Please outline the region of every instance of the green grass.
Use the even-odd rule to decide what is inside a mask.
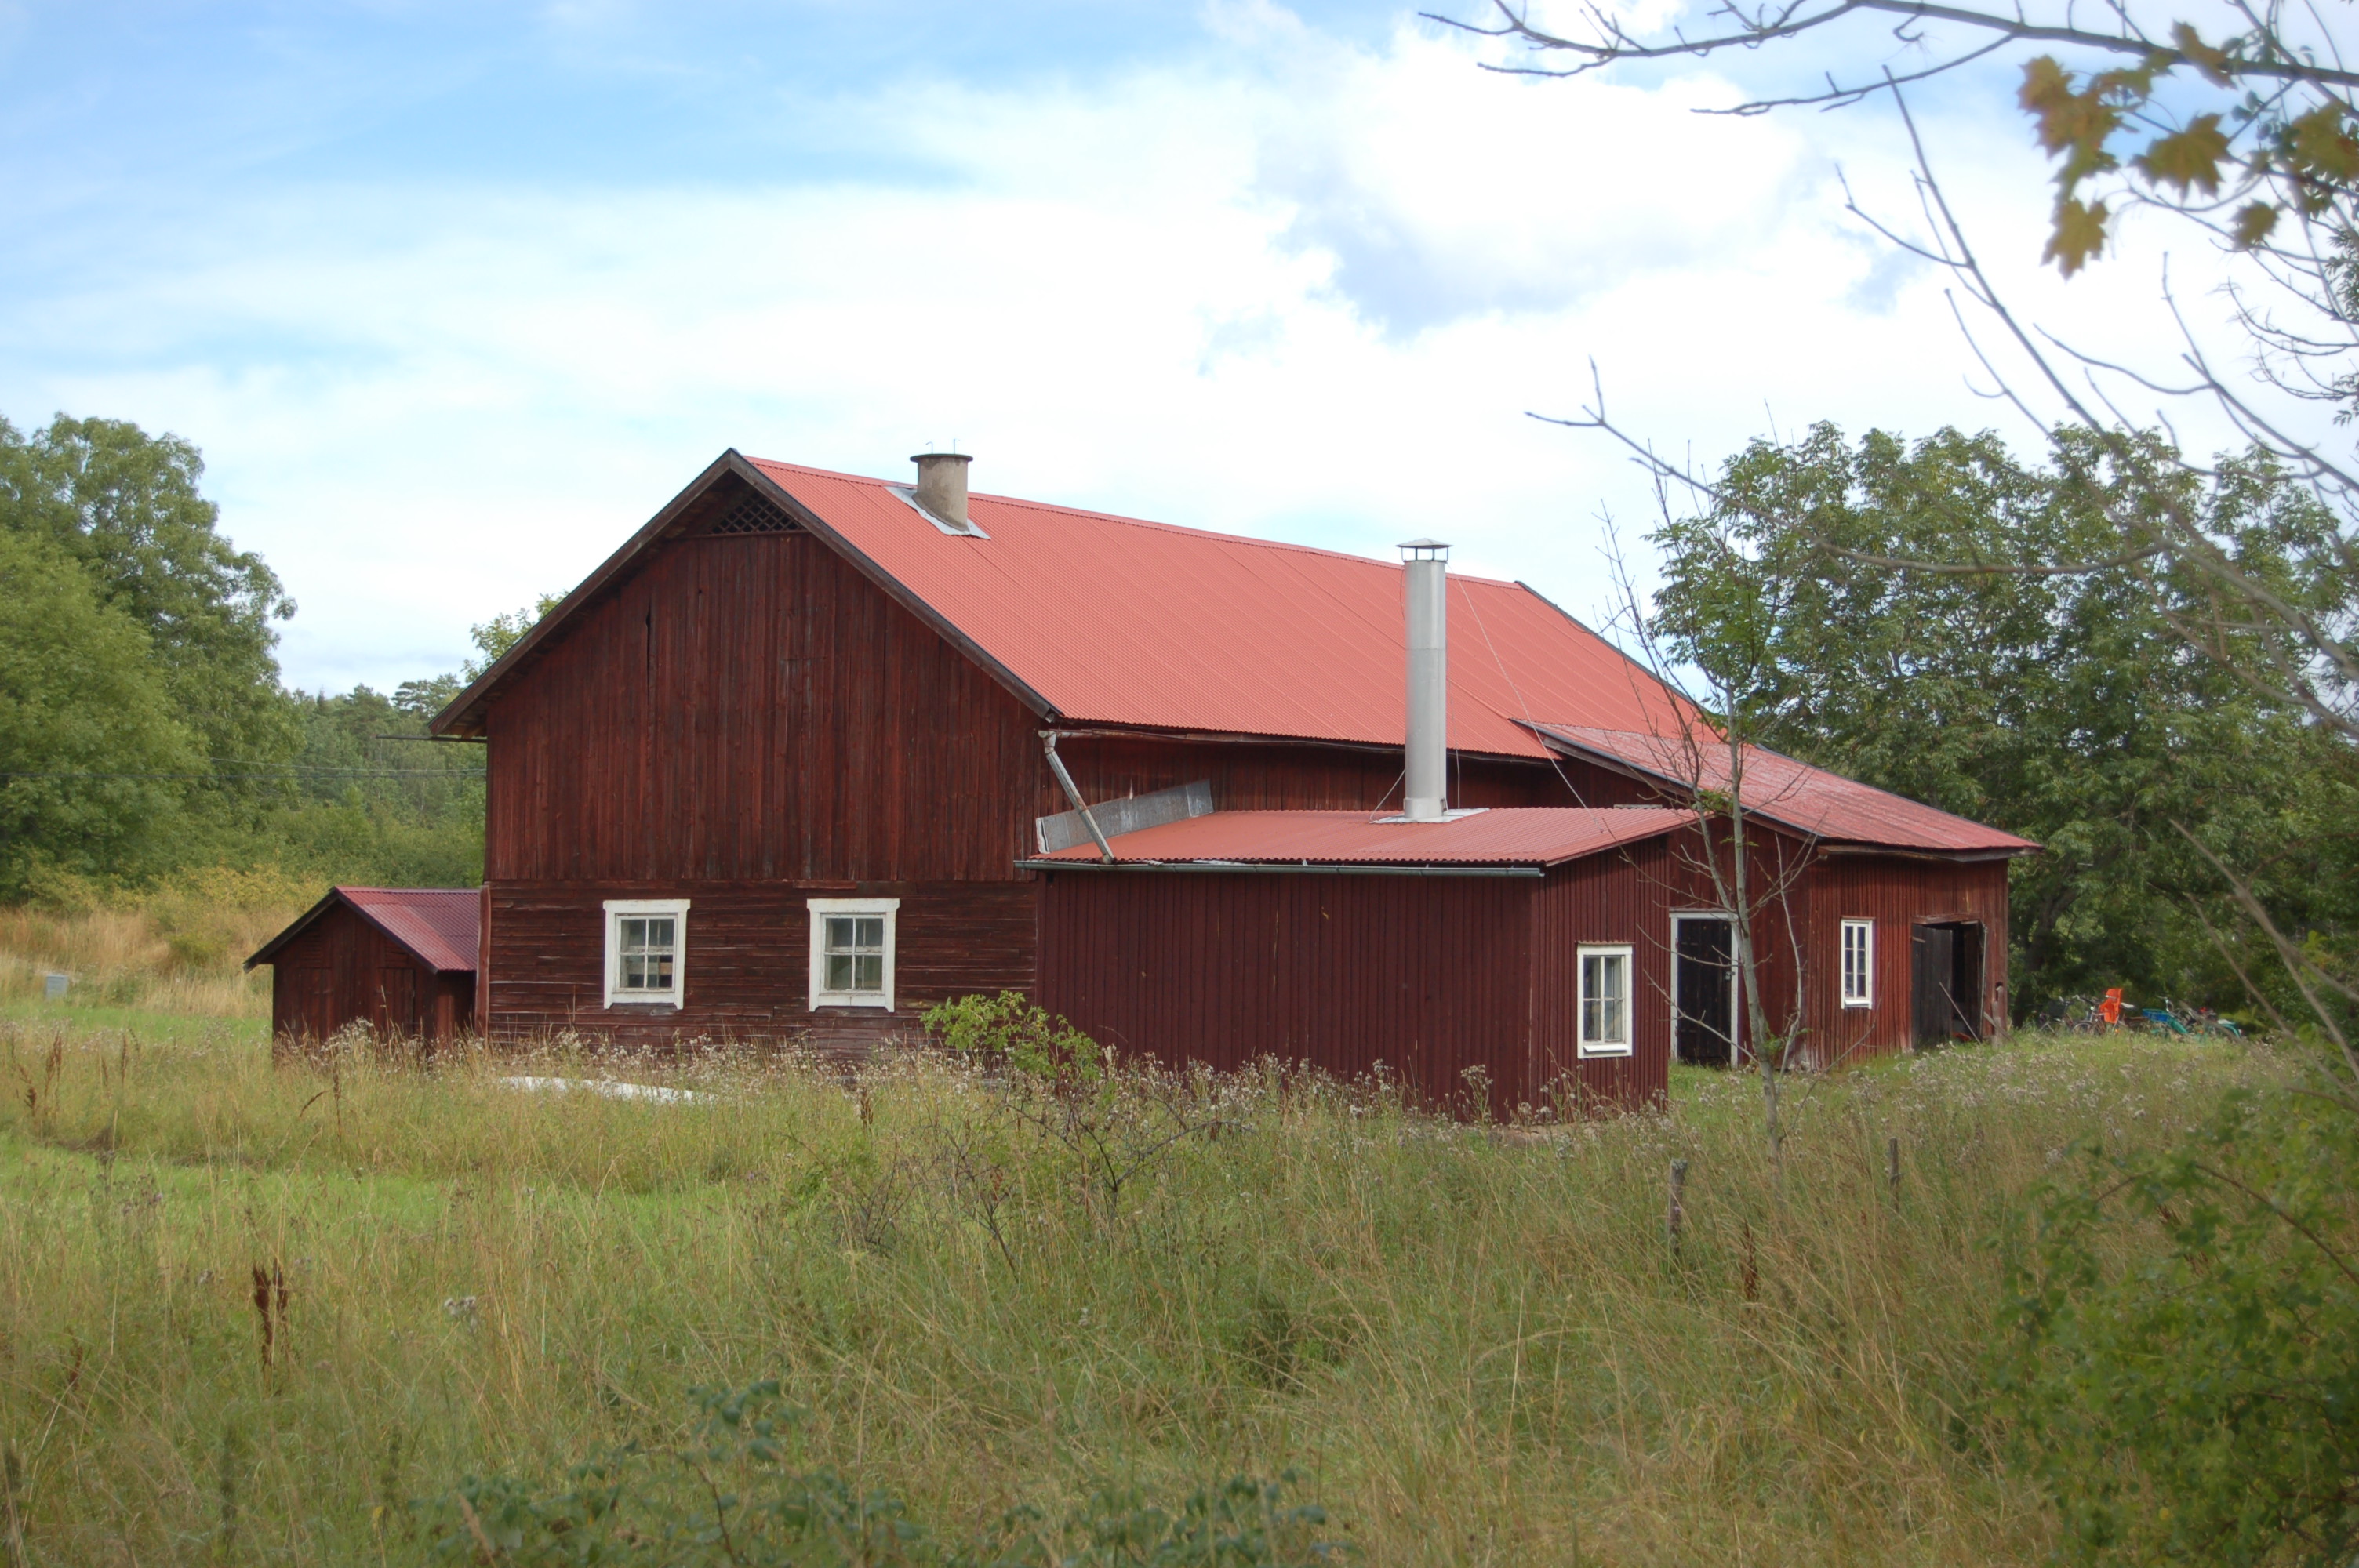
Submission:
[[[1105,1136],[1136,1151],[1170,1113],[1219,1123],[1148,1157],[1117,1195],[1032,1119],[1062,1113],[941,1064],[904,1063],[852,1093],[834,1077],[756,1060],[681,1067],[462,1059],[423,1073],[357,1062],[277,1066],[245,1024],[59,1028],[16,1011],[0,1043],[0,1420],[24,1563],[415,1562],[426,1548],[410,1500],[446,1498],[469,1473],[543,1476],[625,1442],[672,1443],[691,1417],[688,1387],[777,1376],[799,1411],[788,1457],[899,1495],[916,1516],[959,1534],[1022,1502],[1059,1514],[1111,1483],[1169,1498],[1234,1475],[1297,1471],[1340,1535],[1380,1563],[1958,1563],[2037,1562],[2054,1539],[2044,1502],[1996,1465],[1979,1386],[2018,1202],[2076,1139],[2136,1142],[2194,1120],[2230,1079],[2267,1070],[2259,1055],[2205,1044],[2018,1039],[1786,1085],[1790,1133],[1781,1177],[1760,1138],[1756,1079],[1681,1072],[1669,1114],[1532,1130],[1458,1127],[1406,1114],[1380,1095],[1279,1079],[1136,1096]],[[499,1074],[610,1071],[704,1091],[686,1105],[517,1092]],[[266,1366],[251,1279],[257,1265],[286,1279],[287,1323]],[[1686,1236],[1676,1258],[1662,1236],[1666,1169],[1688,1161]],[[1885,1184],[1886,1138],[1903,1144],[1901,1190]]]
[[[144,1008],[86,1003],[74,999],[60,1002],[21,999],[0,1001],[0,1025],[16,1025],[27,1035],[37,1035],[60,1028],[77,1034],[93,1033],[127,1033],[158,1044],[195,1044],[233,1041],[262,1051],[266,1045],[270,1030],[268,1016],[244,1018],[202,1017]]]

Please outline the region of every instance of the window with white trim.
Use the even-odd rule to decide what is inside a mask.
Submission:
[[[1632,948],[1628,946],[1581,946],[1577,950],[1579,979],[1578,1000],[1578,1050],[1581,1056],[1627,1055],[1631,1051]]]
[[[1844,919],[1841,924],[1841,1004],[1847,1008],[1862,1008],[1873,1005],[1874,954],[1874,921],[1865,919]]]
[[[605,946],[604,988],[606,1006],[641,1004],[682,1007],[685,987],[685,938],[690,900],[611,900],[605,902]]]
[[[898,899],[809,899],[810,926],[810,1007],[867,1007],[892,1010]]]

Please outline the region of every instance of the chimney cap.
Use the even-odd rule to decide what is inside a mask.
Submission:
[[[1401,543],[1397,547],[1404,552],[1404,558],[1409,560],[1446,560],[1451,546],[1446,543],[1429,538],[1420,538]]]
[[[921,465],[941,460],[954,460],[963,463],[973,461],[973,454],[954,452],[929,452],[912,455],[909,460]]]

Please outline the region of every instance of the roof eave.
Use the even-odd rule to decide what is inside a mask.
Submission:
[[[350,897],[342,887],[332,887],[325,896],[245,962],[243,969],[249,972],[259,965],[274,961],[276,954],[321,918],[332,906],[342,904],[420,963],[430,965],[438,975],[475,973],[475,965],[453,968],[434,964],[409,941],[379,920],[369,908]]]
[[[905,609],[920,619],[1043,720],[1053,722],[1060,716],[1049,701],[929,604],[860,549],[763,469],[732,447],[725,451],[627,540],[429,723],[429,733],[448,739],[481,739],[486,732],[485,711],[492,695],[509,676],[537,657],[538,651],[570,620],[625,572],[690,505],[725,475],[734,475],[786,512],[809,533],[825,543]]]
[[[1755,806],[1745,808],[1752,814],[1818,842],[1827,853],[1875,854],[1950,861],[2003,860],[2042,851],[2040,846],[2025,840],[2013,845],[1952,849],[1919,843],[1901,845],[1862,839],[1838,838],[1810,824],[1768,807]],[[1543,744],[1641,782],[1665,784],[1693,792],[1694,784],[1664,772],[1650,769],[1560,734],[1534,721],[1516,720],[1539,737]],[[1785,758],[1803,767],[1799,759]]]
[[[332,887],[322,898],[288,926],[266,942],[264,946],[244,962],[243,970],[247,972],[263,964],[272,962],[277,952],[306,930],[337,903],[349,903],[339,889]]]
[[[726,450],[538,621],[429,722],[429,733],[442,738],[481,739],[486,732],[484,709],[493,692],[515,671],[537,657],[541,645],[554,637],[560,628],[620,575],[690,505],[724,474],[747,466],[734,448]]]

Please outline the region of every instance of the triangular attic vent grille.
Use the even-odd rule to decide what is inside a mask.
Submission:
[[[800,533],[801,525],[761,495],[748,492],[712,524],[709,532],[714,535],[752,535]]]

